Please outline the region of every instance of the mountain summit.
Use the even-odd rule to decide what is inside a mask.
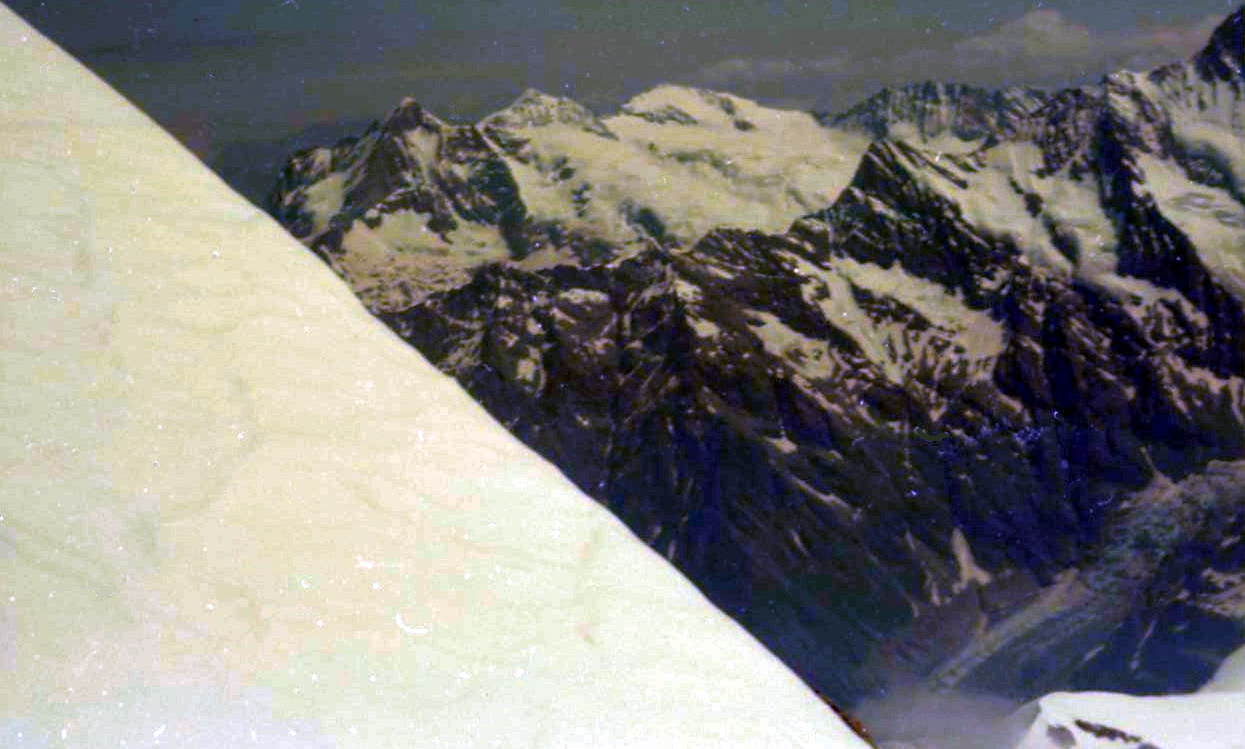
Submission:
[[[589,109],[568,98],[552,96],[533,89],[527,89],[513,102],[503,109],[484,118],[480,124],[486,130],[517,130],[544,127],[557,123],[562,125],[577,126],[605,138],[615,137]]]
[[[916,145],[954,152],[965,152],[981,145],[989,138],[1012,133],[1020,121],[1043,104],[1049,97],[1048,93],[1032,88],[987,89],[980,87],[928,81],[898,88],[886,88],[840,114],[821,113],[817,117],[828,127],[853,129],[865,132],[876,139],[887,138],[906,140]]]

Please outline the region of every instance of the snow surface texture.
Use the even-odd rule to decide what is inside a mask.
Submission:
[[[1017,749],[1210,749],[1245,749],[1245,649],[1241,649],[1224,661],[1213,679],[1196,694],[1146,697],[1094,692],[1052,694],[1037,701],[1037,716]]]
[[[355,747],[859,747],[863,744],[778,662],[613,519],[497,425],[458,388],[372,318],[326,267],[114,92],[6,9],[0,8],[0,223],[6,228],[0,276],[0,746]]]
[[[1245,746],[1245,731],[1242,719],[1245,714],[1245,692],[1209,692],[1190,695],[1143,697],[1106,693],[1057,693],[1039,700],[1040,715],[1016,749],[1210,749],[1240,749]]]
[[[509,134],[523,139],[522,159],[511,153],[506,159],[520,184],[522,194],[536,218],[556,220],[621,244],[637,240],[636,228],[623,219],[629,207],[647,207],[659,216],[665,231],[684,241],[693,241],[718,225],[779,232],[796,218],[831,202],[849,181],[869,141],[865,136],[822,128],[810,113],[766,107],[733,95],[665,83],[628,101],[619,113],[603,120],[571,101],[529,90],[510,106],[484,119],[480,125],[488,132]],[[578,191],[590,195],[583,217],[578,218],[573,195]],[[574,175],[559,180],[557,171]]]

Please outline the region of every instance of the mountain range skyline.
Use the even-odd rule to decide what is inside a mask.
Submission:
[[[12,0],[11,6],[147,111],[215,169],[249,145],[283,142],[286,151],[355,129],[409,94],[451,121],[472,121],[503,107],[528,87],[571,98],[603,114],[662,82],[722,90],[775,107],[841,112],[882,88],[910,83],[914,77],[990,87],[1075,85],[1120,68],[1143,69],[1187,56],[1234,4],[1225,0],[1195,0],[1175,6],[1153,0],[1138,3],[1106,2],[1087,7],[1070,2],[940,2],[901,0],[863,5],[762,0],[656,5],[569,0],[486,0],[418,7],[378,0],[239,0],[207,4],[190,0],[122,0],[105,4]]]
[[[0,359],[8,436],[0,445],[0,735],[3,746],[258,745],[368,749],[403,746],[815,747],[819,749],[1240,749],[1245,672],[1245,7],[1236,6],[1189,54],[1058,90],[929,82],[883,89],[845,110],[781,109],[707,86],[657,84],[604,111],[530,87],[480,119],[441,118],[428,99],[404,98],[349,136],[292,152],[261,210],[240,196],[148,116],[3,6],[0,10],[1,215],[6,218]],[[331,0],[226,0],[225,16],[258,6],[282,13],[344,6]],[[75,21],[101,40],[132,21],[123,2]],[[143,0],[148,16],[191,14],[199,3]],[[696,10],[716,7],[724,29],[745,20],[743,0]],[[577,32],[604,22],[564,3]],[[500,30],[515,7],[500,3],[486,20]],[[140,32],[120,53],[155,53]],[[1051,29],[1064,10],[1036,9]],[[185,16],[210,31],[220,17]]]

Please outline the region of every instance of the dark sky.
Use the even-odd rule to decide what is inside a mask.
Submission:
[[[1083,80],[1120,67],[1143,68],[1189,55],[1241,0],[1113,0],[1037,2],[1014,0],[879,0],[875,2],[759,0],[704,2],[649,0],[151,0],[8,0],[10,6],[114,85],[202,155],[236,141],[270,141],[312,126],[374,119],[409,94],[448,119],[474,119],[505,104],[528,86],[571,96],[599,111],[607,111],[628,97],[664,80],[716,88],[777,105],[839,110],[882,85],[929,78],[995,85],[1019,84],[1054,85]]]

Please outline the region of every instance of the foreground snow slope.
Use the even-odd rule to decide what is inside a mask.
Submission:
[[[116,94],[7,10],[0,7],[0,226],[0,538],[0,746],[93,746],[580,747],[858,747],[863,745],[797,679],[598,506],[501,429],[457,387],[369,316],[333,273]]]
[[[1119,694],[1086,692],[1053,694],[1039,701],[1039,716],[1016,749],[1216,749],[1242,749],[1245,745],[1245,692],[1211,692],[1187,695],[1140,697]]]
[[[1037,715],[1017,749],[1147,749],[1245,749],[1245,649],[1240,649],[1223,663],[1212,680],[1196,694],[1145,697],[1106,693],[1056,693],[1036,702]]]

